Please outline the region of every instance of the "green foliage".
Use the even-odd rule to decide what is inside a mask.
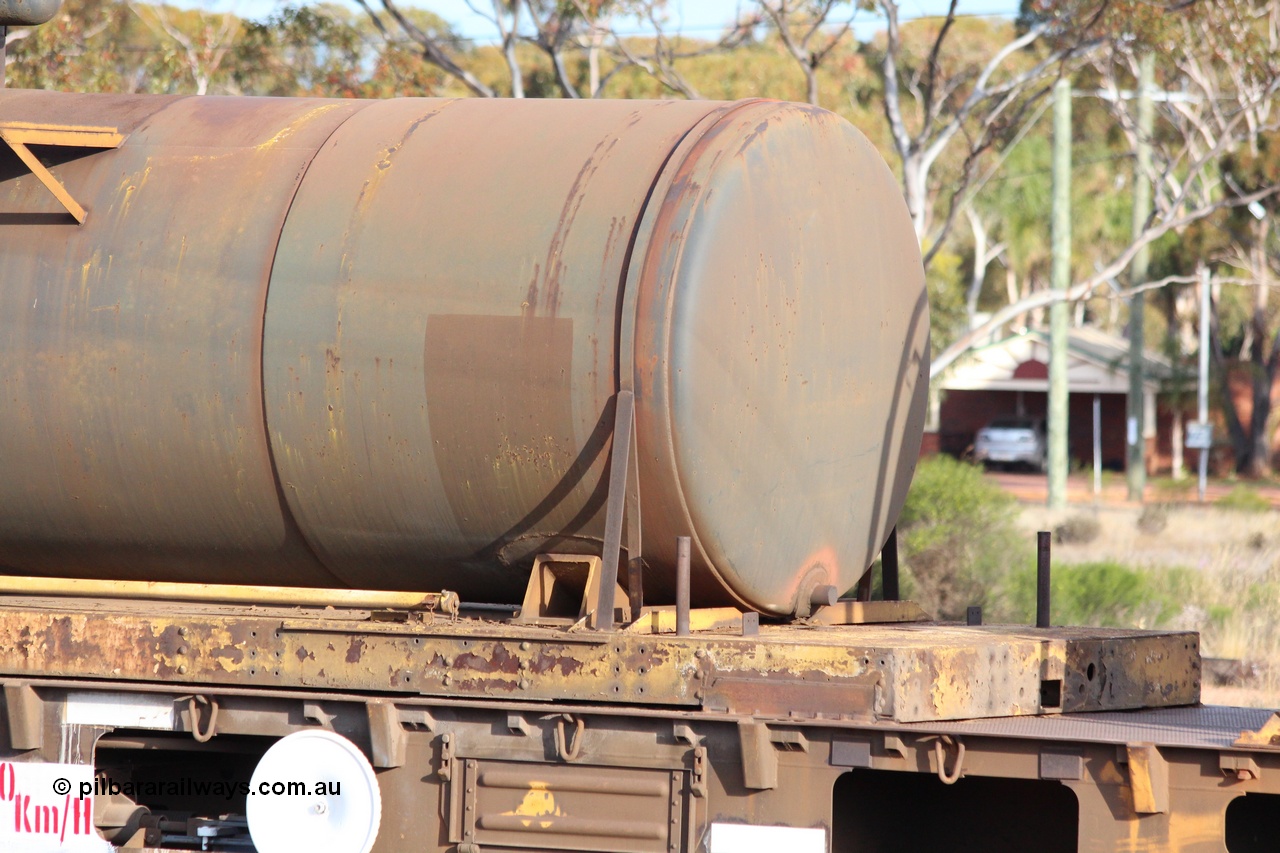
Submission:
[[[963,259],[955,253],[942,248],[934,257],[933,261],[926,271],[926,284],[929,298],[932,352],[934,356],[966,329],[964,270],[961,265]]]
[[[1269,512],[1272,508],[1270,502],[1253,487],[1246,485],[1238,485],[1229,492],[1214,501],[1214,505],[1223,508],[1246,512],[1260,513]]]
[[[911,576],[915,598],[926,611],[941,619],[961,619],[969,605],[986,605],[998,580],[1020,561],[1030,559],[1029,544],[1020,542],[1014,527],[1014,499],[982,475],[981,468],[943,456],[934,456],[921,460],[899,521],[902,559],[906,575]]]
[[[125,48],[129,40],[141,28],[126,6],[101,0],[65,0],[58,14],[45,25],[26,30],[26,35],[8,46],[7,86],[14,88],[34,88],[89,92],[125,91],[130,72],[138,66],[140,57]]]
[[[1052,572],[1051,587],[1051,619],[1053,624],[1113,627],[1154,627],[1166,622],[1180,610],[1182,601],[1176,590],[1186,582],[1165,569],[1158,579],[1153,571],[1135,569],[1113,561],[1103,561],[1069,565],[1055,565]],[[1034,619],[1036,606],[1036,573],[1033,566],[1013,572],[1006,580],[1005,599],[1012,622],[1027,622]]]

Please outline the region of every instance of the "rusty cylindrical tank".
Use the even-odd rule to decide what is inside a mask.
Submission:
[[[736,602],[785,617],[816,582],[850,587],[875,557],[900,509],[917,456],[926,398],[928,314],[919,250],[897,184],[871,145],[843,119],[817,109],[787,103],[427,100],[355,101],[83,95],[11,90],[0,94],[0,122],[117,127],[125,140],[116,150],[43,149],[44,162],[89,214],[80,227],[8,149],[0,146],[0,337],[4,366],[0,415],[0,563],[10,572],[130,579],[457,590],[467,599],[518,601],[535,553],[600,549],[615,398],[619,387],[634,387],[648,597],[671,596],[675,536],[693,536],[694,603]]]
[[[32,26],[46,23],[57,13],[61,5],[61,0],[0,0],[0,27],[9,27]],[[4,54],[3,44],[0,42],[0,57]],[[0,79],[3,79],[3,69],[0,67]]]

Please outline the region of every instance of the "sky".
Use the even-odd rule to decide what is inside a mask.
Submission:
[[[751,0],[669,0],[667,29],[671,32],[679,31],[688,36],[712,38],[737,16],[738,10],[751,8]],[[485,18],[470,9],[467,0],[399,0],[401,6],[425,8],[450,22],[459,35],[482,42],[494,38],[494,28]],[[257,19],[265,18],[282,5],[281,0],[177,0],[176,5],[213,11],[231,11],[242,17]],[[993,15],[1011,17],[1017,12],[1018,0],[959,0],[958,13],[969,15]],[[904,19],[943,14],[947,7],[947,0],[901,0],[901,14]],[[882,27],[870,13],[862,12],[855,21],[858,38],[867,38]],[[489,6],[489,0],[472,0],[471,4],[481,9]],[[636,32],[643,32],[646,28],[638,21],[633,24]],[[619,30],[625,31],[629,23],[625,21],[619,23]],[[352,6],[350,0],[338,0]],[[378,3],[374,0],[371,4],[377,9]]]

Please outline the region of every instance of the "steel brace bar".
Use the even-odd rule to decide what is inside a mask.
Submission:
[[[601,579],[595,611],[595,628],[604,631],[614,630],[615,600],[624,518],[627,530],[628,572],[628,594],[632,619],[638,618],[643,604],[640,505],[637,450],[635,444],[634,394],[629,390],[623,390],[616,395],[615,418],[611,454]]]
[[[125,137],[114,128],[78,126],[49,126],[18,122],[0,122],[0,137],[79,224],[83,224],[87,216],[86,211],[29,148],[30,144],[71,147],[107,149],[120,147]]]

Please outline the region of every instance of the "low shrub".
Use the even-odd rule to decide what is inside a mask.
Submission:
[[[1015,500],[982,475],[981,468],[943,455],[921,460],[899,521],[901,552],[904,574],[910,576],[914,599],[937,619],[962,620],[969,605],[985,605],[1012,566],[1031,563],[1031,543],[1018,536],[1015,524]]]
[[[1215,500],[1214,505],[1222,508],[1248,512],[1266,512],[1272,509],[1270,502],[1253,487],[1245,485],[1238,485],[1229,492]]]
[[[1088,544],[1097,539],[1101,531],[1101,525],[1095,514],[1077,514],[1067,518],[1054,528],[1054,540],[1061,544]]]
[[[1051,590],[1051,624],[1111,627],[1156,627],[1176,616],[1183,606],[1184,597],[1178,592],[1185,584],[1171,569],[1157,572],[1129,567],[1114,561],[1101,561],[1078,564],[1056,565],[1052,569]],[[1034,567],[1011,574],[1006,584],[1006,598],[1018,622],[1029,622],[1034,619],[1036,603],[1036,575]]]

